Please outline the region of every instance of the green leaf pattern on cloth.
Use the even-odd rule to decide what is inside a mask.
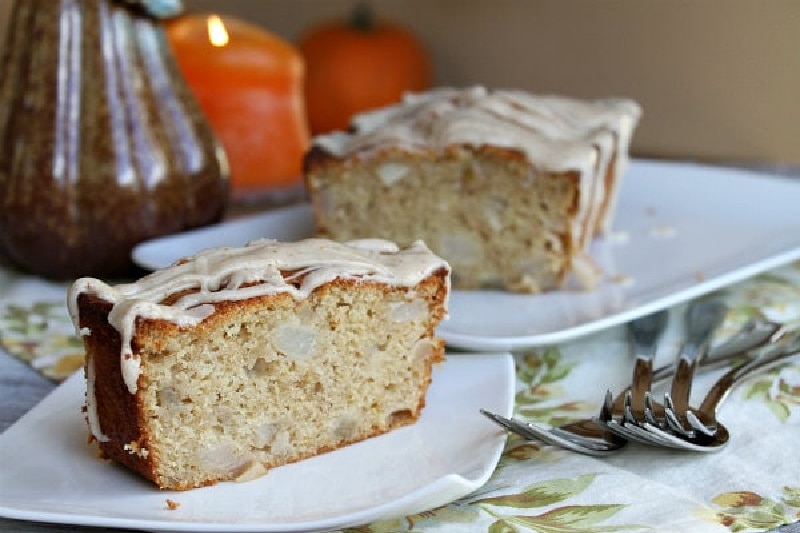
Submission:
[[[73,325],[66,312],[65,303],[60,301],[39,301],[26,306],[10,303],[3,309],[0,318],[1,333],[0,338],[0,346],[9,353],[30,364],[48,378],[61,381],[83,366],[84,356],[83,343],[75,334]]]
[[[800,385],[789,384],[784,378],[779,377],[779,371],[774,371],[753,380],[745,389],[745,398],[762,402],[776,418],[783,422],[787,421],[792,412],[792,407],[800,406]],[[799,369],[800,365],[794,365]]]
[[[382,521],[366,526],[344,530],[349,533],[423,532],[426,526],[434,527],[437,522],[462,523],[476,522],[483,516],[491,517],[491,522],[484,526],[488,532],[520,533],[530,531],[545,533],[591,533],[647,530],[647,526],[631,524],[623,525],[602,524],[616,514],[624,505],[615,503],[582,505],[564,503],[582,493],[596,478],[596,474],[586,474],[573,479],[554,479],[535,483],[525,488],[521,492],[504,495],[480,497],[460,501],[434,510],[400,519]],[[537,514],[533,509],[546,509]]]
[[[595,404],[567,400],[559,401],[567,394],[561,383],[578,363],[574,362],[564,362],[558,347],[549,347],[539,351],[529,351],[517,355],[517,370],[518,380],[525,385],[515,396],[515,413],[528,420],[551,425],[559,425],[579,417],[595,408]]]
[[[641,527],[633,525],[610,526],[601,524],[616,514],[625,505],[619,504],[557,505],[583,492],[597,477],[593,474],[586,474],[574,479],[555,479],[536,483],[527,487],[521,493],[485,498],[472,502],[496,519],[489,530],[511,531],[515,532],[532,530],[544,533],[569,532],[633,531]],[[520,513],[519,511],[546,507],[555,506],[539,514]]]
[[[777,322],[782,323],[791,328],[800,328],[800,261],[785,268],[765,273],[737,285],[734,290],[728,290],[728,300],[735,313],[750,317],[759,314]],[[776,369],[751,380],[744,386],[744,397],[749,400],[762,402],[777,419],[785,423],[791,415],[792,408],[800,405],[800,384],[791,383],[781,376],[781,369]],[[800,364],[795,363],[787,366],[793,366],[800,371]]]
[[[800,519],[800,487],[784,487],[782,495],[776,501],[749,491],[739,491],[723,493],[713,498],[712,503],[720,508],[716,516],[720,523],[733,532],[771,529]]]

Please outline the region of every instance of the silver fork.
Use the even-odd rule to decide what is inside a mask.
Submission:
[[[654,425],[644,421],[641,428],[647,433],[640,440],[648,444],[655,444],[693,451],[708,452],[718,451],[728,443],[730,436],[728,429],[716,418],[720,406],[734,387],[746,379],[780,365],[790,358],[800,355],[800,333],[793,331],[790,335],[786,335],[777,342],[757,350],[755,355],[722,375],[709,390],[705,398],[696,410],[690,408],[684,414],[693,429],[688,435],[684,432],[674,432],[662,425]]]
[[[498,425],[529,440],[535,440],[587,455],[602,456],[618,451],[628,442],[624,439],[609,431],[593,417],[572,422],[553,428],[509,418],[484,410],[479,410],[482,414]],[[760,319],[748,323],[725,343],[715,348],[706,359],[700,362],[702,368],[716,368],[725,364],[745,352],[763,344],[771,338],[780,325]],[[621,416],[627,388],[612,401],[610,390],[607,394],[608,410],[615,416]],[[669,363],[658,368],[652,372],[652,383],[658,383],[667,379],[674,373],[675,363]]]
[[[593,456],[603,456],[615,452],[624,447],[627,441],[602,427],[598,426],[593,419],[585,419],[565,424],[551,428],[506,417],[480,408],[479,412],[501,427],[528,440],[538,441],[578,453]]]
[[[602,455],[618,450],[626,444],[625,439],[605,430],[589,419],[575,422],[549,429],[531,424],[522,423],[482,410],[480,412],[496,423],[530,440],[538,440],[573,451],[590,455]],[[632,320],[627,325],[628,341],[636,357],[632,387],[643,394],[644,389],[649,389],[652,377],[652,360],[657,344],[667,325],[669,314],[668,310],[661,310],[649,315]],[[608,399],[608,412],[621,415],[626,408],[630,408],[628,401],[631,397],[623,391],[615,401]]]
[[[690,306],[686,316],[687,338],[681,350],[676,371],[672,382],[671,391],[664,395],[664,420],[667,426],[674,432],[690,436],[691,430],[687,429],[688,423],[682,415],[688,411],[691,390],[694,374],[697,364],[707,352],[710,340],[713,334],[723,321],[726,311],[726,306],[719,300],[712,299],[697,301]]]
[[[726,307],[719,300],[708,299],[691,302],[685,316],[686,332],[686,339],[681,348],[672,384],[672,392],[677,395],[678,399],[688,404],[688,398],[695,369],[708,347],[710,338],[724,318]],[[632,440],[645,441],[651,444],[659,444],[662,435],[647,432],[642,425],[646,422],[657,426],[657,419],[664,417],[670,397],[666,394],[664,406],[653,401],[648,387],[638,389],[638,398],[628,400],[631,404],[635,403],[638,409],[631,408],[624,412],[622,417],[614,417],[607,409],[608,397],[599,414],[599,423],[604,424],[611,431],[622,437]]]
[[[607,391],[606,398],[601,408],[600,421],[606,425],[609,430],[621,437],[628,439],[632,437],[629,433],[626,425],[631,423],[635,425],[637,421],[636,416],[643,416],[645,406],[644,399],[649,392],[653,378],[652,363],[656,353],[660,339],[667,326],[669,315],[669,311],[663,310],[631,322],[627,328],[628,338],[634,354],[635,360],[631,386],[620,397],[624,398],[621,408],[613,405],[611,392]]]
[[[722,376],[709,391],[696,411],[691,409],[685,413],[685,417],[694,430],[708,436],[714,435],[707,428],[717,428],[716,413],[720,405],[732,388],[738,381],[768,370],[800,350],[800,331],[796,330],[789,331],[782,328],[774,334],[772,342],[768,345],[752,352],[756,352],[754,356],[735,367]]]

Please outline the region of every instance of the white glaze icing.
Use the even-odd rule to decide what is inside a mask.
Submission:
[[[77,300],[81,293],[93,294],[113,305],[107,320],[119,332],[121,339],[121,372],[129,392],[136,393],[141,362],[130,347],[138,317],[167,320],[180,326],[194,326],[213,313],[215,302],[244,299],[256,296],[289,293],[298,299],[305,298],[316,288],[337,278],[370,281],[411,288],[440,268],[449,269],[449,264],[432,253],[421,240],[404,250],[399,250],[396,244],[378,239],[365,239],[343,244],[320,238],[288,243],[281,243],[263,238],[241,248],[216,248],[203,251],[193,257],[151,274],[133,283],[112,286],[94,278],[82,278],[75,281],[69,291],[68,304],[71,317],[78,331],[82,331]],[[94,377],[91,371],[87,379],[90,427],[98,440],[102,434],[94,413]],[[168,305],[162,303],[167,297],[185,291],[191,291]],[[283,272],[292,273],[284,278]],[[447,279],[449,295],[449,275]]]
[[[86,395],[86,414],[88,425],[93,436],[100,442],[105,442],[109,440],[107,436],[103,432],[100,426],[95,393],[95,368],[92,360],[87,366],[86,371],[87,390]]]
[[[479,146],[487,144],[521,150],[527,154],[531,162],[545,169],[558,171],[593,168],[597,161],[597,154],[587,153],[586,145],[597,145],[602,158],[612,151],[617,134],[627,141],[642,111],[636,102],[625,99],[611,99],[586,101],[557,96],[545,96],[510,90],[489,90],[479,86],[465,89],[438,89],[423,93],[407,93],[402,103],[357,115],[352,121],[353,133],[337,132],[316,137],[314,143],[339,157],[384,146],[440,150],[455,144]]]

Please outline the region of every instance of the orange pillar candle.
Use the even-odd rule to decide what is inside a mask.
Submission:
[[[234,195],[296,186],[301,183],[302,158],[310,143],[303,98],[304,65],[301,55],[292,45],[254,25],[232,18],[213,15],[190,14],[171,20],[167,26],[167,34],[174,54],[182,72],[227,153],[230,166],[231,185]]]

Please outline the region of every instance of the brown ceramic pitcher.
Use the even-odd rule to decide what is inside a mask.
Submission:
[[[159,22],[147,10],[147,1],[99,0],[17,0],[11,17],[0,72],[0,251],[23,270],[51,278],[66,279],[87,275],[109,277],[126,275],[131,267],[130,251],[142,240],[214,222],[222,218],[227,196],[227,164],[222,150],[175,65]]]

